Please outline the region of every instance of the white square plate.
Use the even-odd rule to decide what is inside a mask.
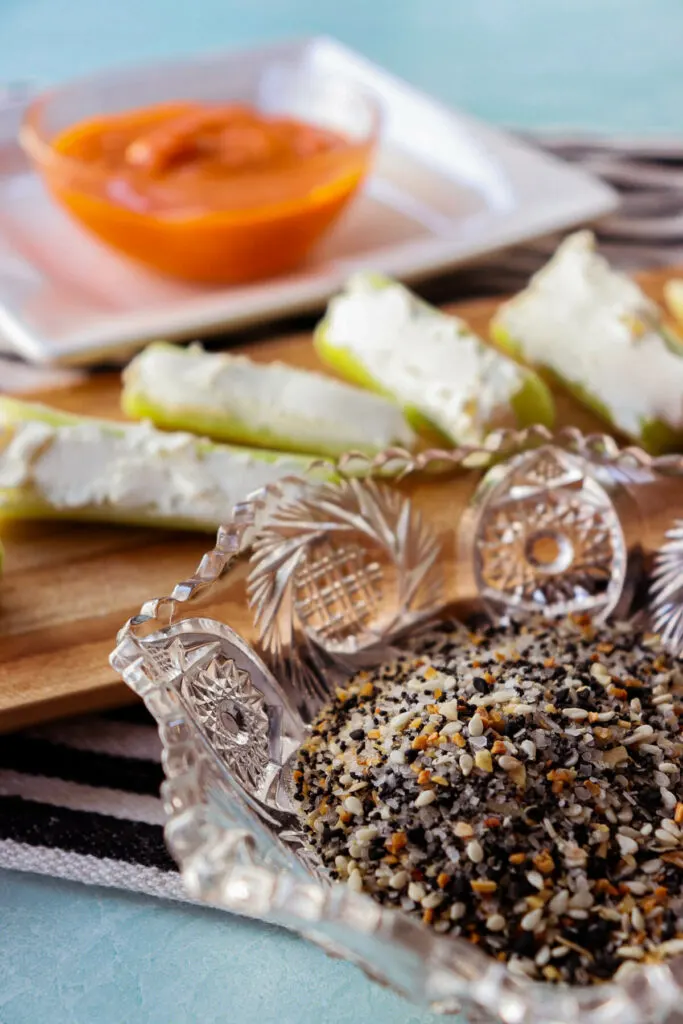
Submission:
[[[463,263],[483,254],[605,214],[617,206],[616,193],[588,174],[544,154],[505,133],[445,107],[328,38],[311,39],[254,49],[249,56],[257,65],[293,57],[366,86],[382,101],[385,123],[375,167],[362,194],[304,268],[290,275],[247,286],[228,288],[195,287],[157,277],[122,259],[89,237],[51,202],[15,141],[23,106],[16,104],[0,111],[0,335],[23,355],[35,361],[86,363],[125,353],[152,338],[193,338],[320,305],[359,267],[370,267],[407,280]]]

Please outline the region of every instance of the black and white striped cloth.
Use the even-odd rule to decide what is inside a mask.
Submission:
[[[93,884],[126,888],[160,897],[185,899],[180,878],[163,842],[163,809],[158,795],[163,776],[160,760],[161,747],[155,724],[142,705],[123,710],[56,723],[0,738],[0,866],[52,875]]]
[[[0,866],[38,872],[93,884],[126,888],[161,897],[184,899],[180,877],[163,843],[163,810],[157,795],[163,778],[159,741],[153,721],[141,707],[50,725],[0,739]],[[618,188],[623,198],[621,210],[600,223],[597,233],[603,253],[616,265],[628,271],[683,262],[683,144],[549,138],[541,141],[546,148],[585,166]],[[557,237],[537,241],[508,253],[495,255],[476,267],[460,270],[422,289],[429,298],[445,301],[517,290],[557,246]]]

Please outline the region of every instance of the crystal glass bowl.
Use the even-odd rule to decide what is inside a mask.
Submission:
[[[291,760],[317,710],[347,673],[382,659],[435,615],[480,613],[497,618],[511,613],[561,616],[571,611],[649,621],[677,654],[683,641],[683,525],[675,516],[683,506],[683,457],[651,458],[637,448],[622,449],[609,437],[566,430],[554,436],[541,428],[493,434],[482,447],[411,454],[393,449],[372,460],[347,455],[327,484],[294,477],[258,492],[236,507],[192,576],[177,585],[170,596],[151,600],[122,628],[111,662],[157,720],[163,745],[166,839],[192,897],[295,930],[416,1002],[447,1013],[463,1009],[468,1020],[501,1020],[509,1024],[632,1024],[665,1020],[683,994],[683,958],[639,966],[619,979],[593,988],[553,986],[520,978],[465,940],[436,934],[421,923],[327,878],[307,843],[290,793]]]

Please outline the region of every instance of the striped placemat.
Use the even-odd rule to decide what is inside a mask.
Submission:
[[[180,877],[166,850],[162,836],[163,810],[157,795],[163,778],[158,737],[153,721],[142,707],[47,726],[0,739],[0,866],[48,874],[92,884],[120,887],[167,898],[184,899]],[[614,264],[628,271],[683,262],[683,143],[548,137],[541,140],[544,147],[597,173],[621,192],[623,206],[596,228],[602,251]],[[498,294],[518,290],[555,249],[559,238],[552,236],[490,258],[483,263],[431,283],[424,291],[432,299],[452,300],[466,296]],[[14,364],[17,373],[28,371]]]
[[[161,897],[184,899],[181,880],[163,841],[163,809],[158,794],[163,777],[160,742],[155,724],[142,705],[128,709],[70,720],[8,736],[0,739],[0,866],[67,878],[92,884],[121,887]]]

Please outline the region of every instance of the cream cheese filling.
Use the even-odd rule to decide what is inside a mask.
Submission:
[[[384,397],[364,391],[320,374],[297,369],[278,362],[257,364],[245,357],[206,353],[198,345],[184,350],[165,345],[152,345],[132,361],[124,374],[125,386],[132,396],[139,395],[154,406],[191,416],[194,409],[206,416],[222,417],[246,425],[256,438],[262,432],[297,444],[301,451],[342,451],[355,448],[383,449],[395,444],[411,447],[416,440],[399,407]]]
[[[235,503],[242,500],[251,492],[289,474],[302,474],[302,460],[284,455],[272,462],[245,452],[203,442],[189,434],[157,432],[148,424],[125,426],[115,432],[104,429],[94,422],[55,427],[39,421],[27,420],[12,425],[9,442],[0,450],[0,489],[27,488],[38,498],[57,510],[72,510],[109,507],[127,513],[141,513],[156,517],[219,523],[226,518]]]
[[[568,382],[576,383],[601,402],[615,424],[633,437],[639,437],[644,424],[660,419],[675,429],[683,429],[683,359],[668,348],[660,310],[630,278],[613,270],[602,256],[596,253],[593,234],[584,230],[571,236],[562,243],[549,263],[533,277],[528,288],[502,307],[494,321],[519,348],[524,359],[537,366],[547,366]]]
[[[349,284],[347,291],[331,301],[326,320],[326,339],[332,346],[347,350],[377,382],[403,405],[416,407],[453,440],[466,443],[480,441],[496,413],[509,406],[510,399],[522,386],[525,374],[516,364],[482,342],[460,318],[441,313],[423,303],[399,284],[378,287],[369,277],[358,275]]]

